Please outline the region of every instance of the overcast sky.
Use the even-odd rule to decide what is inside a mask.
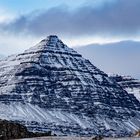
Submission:
[[[120,41],[122,42],[115,43],[101,44],[103,45],[92,44],[80,47],[75,49],[80,53],[86,58],[90,60],[93,64],[105,72],[108,73],[112,74],[112,73],[116,74],[125,75],[130,75],[135,78],[140,79],[140,62],[139,64],[140,58],[140,42],[128,41]]]
[[[64,42],[70,46],[84,45],[94,43],[98,43],[102,44],[106,43],[119,41],[124,40],[133,40],[140,41],[140,0],[0,0],[0,54],[8,55],[14,53],[20,52],[32,46],[42,39],[51,34],[55,34],[59,36]]]
[[[84,44],[97,43],[101,43],[112,42],[120,40],[140,40],[140,0],[67,0],[19,0],[1,0],[0,3],[0,47],[4,47],[7,47],[7,53],[11,52],[13,49],[13,53],[20,51],[25,48],[39,41],[40,39],[45,37],[50,34],[57,34],[66,43],[71,46]],[[0,52],[4,49],[0,48]]]

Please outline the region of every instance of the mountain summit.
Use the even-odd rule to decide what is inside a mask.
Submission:
[[[129,94],[125,91],[115,82],[108,77],[109,76],[96,67],[88,60],[83,58],[82,56],[72,49],[67,47],[57,36],[51,35],[35,46],[27,50],[23,53],[6,58],[0,62],[0,118],[19,122],[26,125],[30,131],[46,131],[50,130],[55,132],[56,134],[65,135],[85,135],[92,136],[90,135],[121,136],[131,135],[130,134],[140,128],[140,103],[134,96]]]

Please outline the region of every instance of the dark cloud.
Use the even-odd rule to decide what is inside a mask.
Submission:
[[[16,19],[8,24],[2,26],[0,27],[6,31],[7,31],[19,33],[29,33],[35,35],[57,34],[68,35],[73,35],[77,36],[84,35],[111,35],[115,36],[122,35],[136,35],[140,33],[140,0],[116,0],[116,3],[108,4],[110,3],[105,3],[102,7],[95,9],[92,5],[84,6],[74,11],[70,11],[67,7],[59,6],[61,7],[52,8],[52,9],[40,12],[35,12],[28,15],[22,16],[17,19]]]

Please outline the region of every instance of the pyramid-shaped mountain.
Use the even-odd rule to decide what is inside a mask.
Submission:
[[[107,74],[106,74],[90,63],[90,61],[82,57],[82,56],[72,49],[67,47],[57,36],[52,35],[43,40],[38,44],[23,53],[9,57],[1,61],[0,62],[0,118],[19,122],[26,125],[30,131],[46,131],[50,130],[57,134],[64,135],[86,135],[90,136],[96,134],[110,136],[116,136],[129,135],[140,128],[140,102],[132,95],[123,90],[119,85],[109,78]]]

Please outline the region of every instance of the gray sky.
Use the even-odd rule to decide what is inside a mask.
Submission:
[[[105,0],[104,4],[99,7],[95,7],[93,2],[91,1],[89,4],[83,5],[74,9],[70,9],[68,5],[62,5],[54,7],[49,8],[51,9],[36,10],[24,15],[24,13],[7,24],[1,24],[1,26],[4,32],[5,31],[12,32],[18,34],[22,33],[29,34],[36,36],[44,36],[47,34],[57,34],[63,36],[74,36],[72,37],[81,36],[99,36],[118,37],[124,36],[126,37],[135,36],[135,37],[140,35],[140,16],[139,18],[140,12],[140,0],[115,0],[109,1]]]
[[[140,62],[139,64],[140,56],[140,42],[128,41],[120,41],[122,42],[103,44],[102,45],[96,44],[92,44],[84,46],[81,46],[75,49],[80,53],[86,58],[87,58],[96,66],[102,70],[107,73],[111,73],[125,75],[130,75],[136,78],[140,79]]]
[[[4,38],[9,39],[10,44],[14,44],[10,42],[13,38],[17,37],[17,41],[21,41],[26,42],[28,37],[28,42],[32,42],[24,44],[27,45],[32,44],[34,40],[38,41],[38,39],[43,38],[50,34],[56,34],[65,41],[67,41],[70,46],[72,45],[96,43],[102,43],[118,41],[123,40],[140,40],[140,0],[79,0],[71,0],[67,1],[63,0],[52,0],[54,1],[48,0],[21,0],[19,3],[19,0],[0,0],[0,7],[1,9],[0,14],[0,39],[5,41]]]
[[[116,37],[120,38],[123,37],[128,37],[137,38],[140,34],[140,0],[97,0],[93,1],[89,0],[89,4],[87,1],[79,6],[80,7],[70,8],[75,6],[73,3],[67,4],[63,2],[61,5],[55,5],[54,7],[50,7],[45,9],[34,9],[27,14],[27,13],[22,12],[21,16],[17,14],[17,15],[12,21],[8,21],[8,23],[3,22],[1,25],[1,30],[17,34],[30,34],[36,36],[44,36],[47,34],[57,34],[61,36],[68,36],[66,37],[73,36],[73,37],[80,36],[98,36],[102,37],[106,36],[111,38]],[[99,4],[95,6],[95,1]],[[41,4],[44,1],[40,1]],[[77,6],[77,2],[76,3]]]

